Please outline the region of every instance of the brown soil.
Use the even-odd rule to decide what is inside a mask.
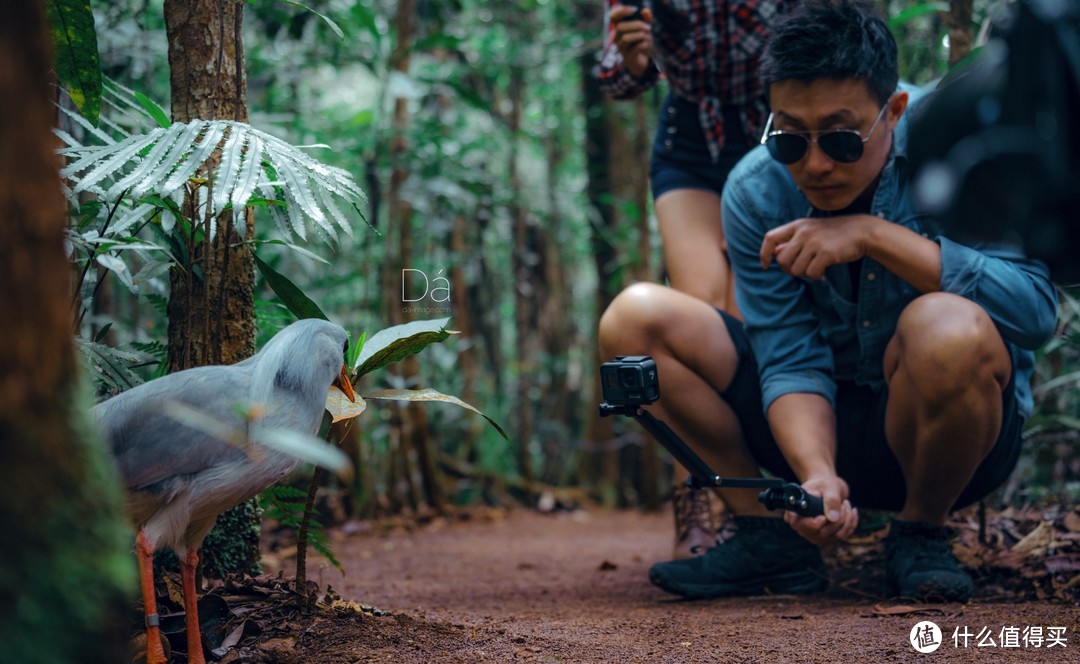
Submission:
[[[856,552],[838,550],[830,556],[834,579],[829,593],[811,597],[778,596],[689,602],[677,600],[650,585],[647,578],[648,565],[671,555],[671,515],[589,510],[547,515],[524,511],[472,513],[467,519],[437,519],[421,527],[333,534],[332,548],[348,573],[345,577],[319,558],[310,561],[309,576],[325,590],[328,583],[346,600],[379,608],[324,610],[264,631],[256,648],[226,657],[226,661],[313,662],[764,662],[905,661],[931,657],[941,661],[1080,661],[1080,612],[1070,604],[1006,599],[999,587],[984,579],[975,598],[966,605],[905,605],[887,597],[872,545]],[[1066,648],[1004,648],[999,644],[1001,628],[1065,627]],[[913,626],[923,620],[935,621],[945,635],[942,647],[930,656],[917,653],[907,639]],[[973,633],[967,648],[954,647],[952,635],[955,628]],[[978,647],[976,636],[987,627],[996,646]],[[282,565],[279,558],[269,553],[268,566]]]

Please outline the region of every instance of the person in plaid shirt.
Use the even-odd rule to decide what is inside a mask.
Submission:
[[[758,59],[772,22],[796,0],[653,0],[638,13],[640,0],[605,0],[605,23],[608,27],[599,73],[600,86],[614,99],[633,99],[666,77],[670,89],[661,111],[650,162],[650,180],[663,244],[666,268],[671,286],[737,316],[732,276],[725,252],[721,218],[721,191],[733,166],[756,143],[768,113],[764,89],[758,77]],[[687,471],[678,468],[674,498],[676,527],[675,558],[704,554],[716,541],[707,490],[692,490],[682,485]]]

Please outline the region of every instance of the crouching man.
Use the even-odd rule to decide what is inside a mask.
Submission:
[[[618,296],[600,321],[600,341],[604,355],[652,355],[658,365],[663,397],[650,410],[663,419],[722,476],[757,476],[761,469],[799,483],[825,501],[824,517],[777,516],[764,510],[752,491],[726,490],[722,496],[735,515],[736,535],[699,558],[654,564],[651,582],[670,593],[697,598],[773,593],[808,593],[823,590],[828,578],[818,547],[849,538],[858,524],[858,507],[896,511],[886,541],[887,575],[895,595],[931,601],[964,601],[973,593],[973,580],[953,556],[945,522],[948,511],[973,503],[1003,483],[1018,462],[1022,424],[1031,411],[1032,352],[1052,335],[1056,317],[1056,296],[1045,268],[1008,244],[967,245],[944,236],[934,221],[913,209],[906,155],[908,109],[917,93],[898,87],[897,47],[885,24],[868,6],[847,0],[810,0],[789,13],[773,31],[761,65],[772,109],[762,143],[736,166],[723,193],[723,220],[743,323],[685,294],[648,283],[632,286]]]

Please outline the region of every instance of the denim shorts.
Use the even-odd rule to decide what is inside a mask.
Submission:
[[[715,192],[719,197],[729,174],[737,162],[750,149],[736,109],[724,109],[725,143],[717,163],[713,163],[699,118],[697,103],[681,98],[669,93],[662,107],[651,154],[649,174],[654,201],[666,192],[675,189],[701,189]]]
[[[902,509],[906,496],[906,487],[899,463],[889,447],[885,435],[885,414],[888,395],[887,386],[879,389],[849,381],[838,381],[836,398],[837,474],[847,482],[850,492],[849,499],[854,507],[894,511]],[[743,323],[725,312],[717,310],[724,320],[737,352],[739,363],[731,384],[721,395],[737,414],[749,450],[757,463],[774,475],[792,481],[799,481],[783,456],[770,430],[763,408],[758,370]],[[1002,422],[1000,434],[991,452],[981,463],[953,507],[960,508],[976,502],[1003,484],[1016,466],[1021,448],[1021,435],[1024,419],[1019,413],[1013,378],[1002,393]]]

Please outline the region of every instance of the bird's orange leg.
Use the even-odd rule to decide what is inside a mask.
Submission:
[[[165,664],[166,660],[161,642],[154,586],[153,571],[153,551],[143,530],[139,531],[136,541],[136,549],[147,629],[147,647],[146,660],[147,664]]]
[[[195,583],[195,574],[198,562],[198,555],[196,549],[189,549],[186,555],[180,562],[185,609],[186,631],[189,664],[205,664],[202,646],[197,604],[197,597]]]

